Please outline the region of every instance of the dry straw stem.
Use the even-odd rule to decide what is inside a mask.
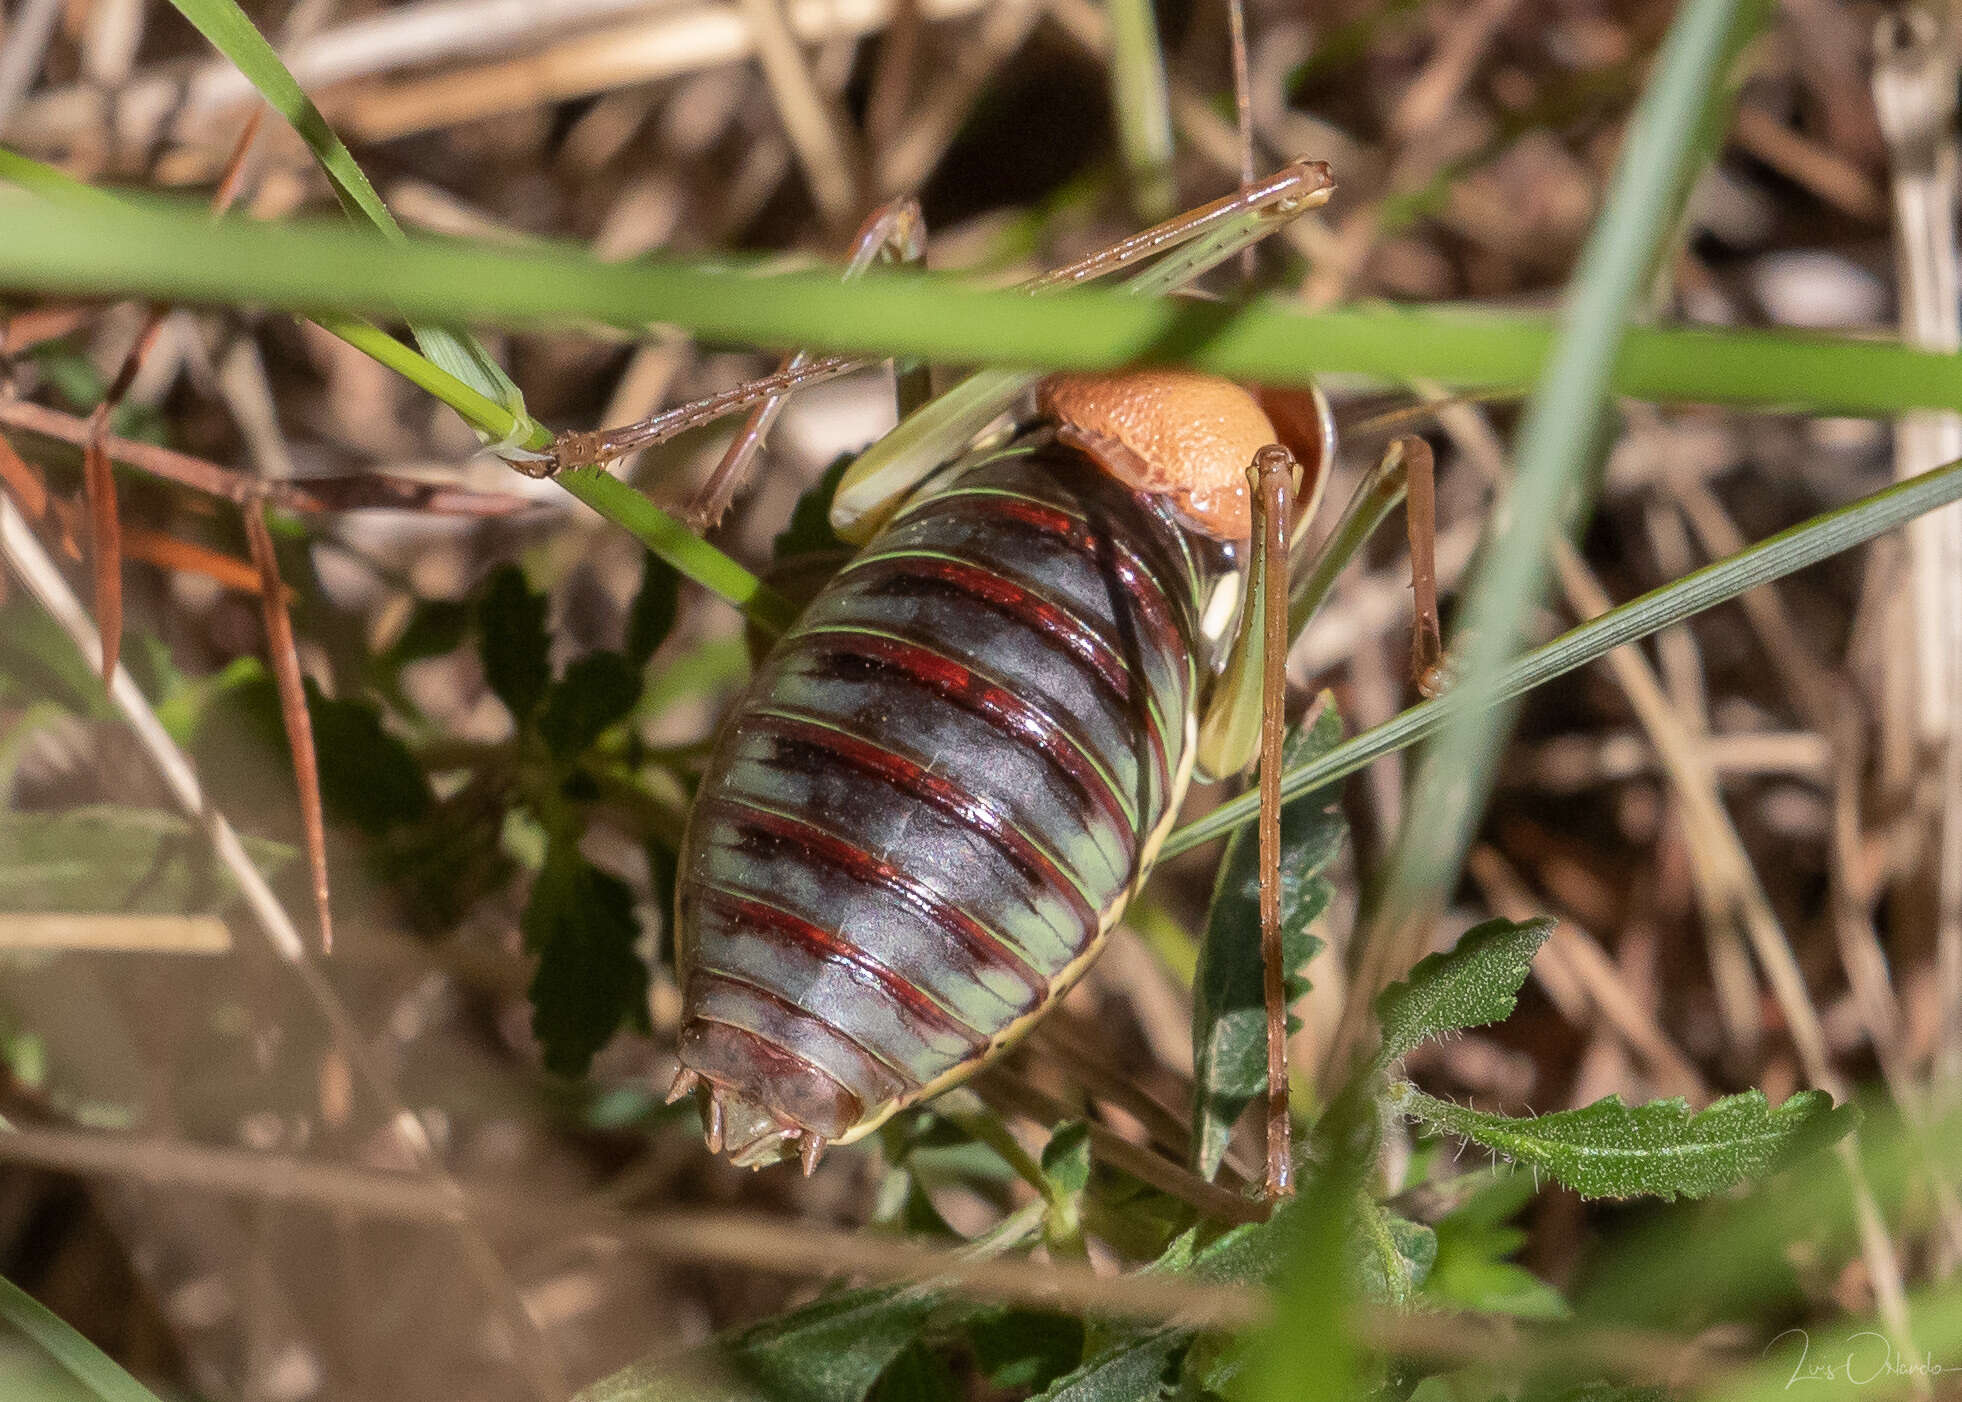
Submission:
[[[454,1215],[469,1268],[499,1310],[534,1393],[550,1402],[566,1397],[569,1392],[555,1351],[532,1321],[496,1254],[461,1205],[461,1194],[440,1161],[421,1121],[404,1106],[388,1070],[379,1061],[328,981],[311,960],[296,927],[244,849],[235,829],[207,798],[186,756],[169,736],[127,670],[118,665],[108,682],[109,698],[182,812],[202,829],[272,950],[292,967],[338,1047],[386,1114],[398,1139],[432,1190],[459,1204]],[[84,608],[7,495],[0,492],[0,553],[85,658],[99,655],[100,641]]]
[[[1679,795],[1691,866],[1710,950],[1714,989],[1732,1043],[1747,1053],[1754,1049],[1761,1027],[1756,984],[1739,935],[1756,919],[1771,922],[1758,931],[1789,949],[1721,799],[1716,777],[1700,742],[1706,725],[1680,717],[1640,649],[1623,646],[1604,659],[1629,700]],[[1503,448],[1483,413],[1473,405],[1445,402],[1438,420],[1496,493],[1507,481]],[[1563,539],[1552,544],[1556,576],[1571,611],[1583,622],[1598,616],[1613,604],[1573,547]],[[1419,385],[1426,398],[1442,399],[1439,386]],[[1823,1033],[1818,1033],[1818,1064],[1825,1064]],[[1816,1012],[1806,1026],[1817,1029]]]
[[[903,122],[892,129],[888,143],[875,146],[872,165],[881,199],[916,192],[932,174],[985,89],[1025,43],[1044,11],[1040,0],[992,0],[984,9],[977,29],[946,54],[937,57],[933,83],[917,95]],[[911,6],[912,0],[901,0],[902,14]]]
[[[1962,311],[1955,208],[1958,192],[1956,35],[1930,13],[1911,8],[1881,19],[1875,37],[1874,99],[1890,153],[1903,338],[1917,346],[1954,352],[1962,343]],[[1962,1092],[1962,736],[1955,720],[1962,703],[1962,512],[1945,511],[1912,523],[1907,533],[1915,646],[1891,664],[1914,669],[1918,707],[1913,728],[1922,746],[1939,757],[1940,786],[1934,857],[1939,1037],[1934,1072],[1939,1101],[1952,1104]],[[1962,453],[1962,415],[1911,414],[1896,426],[1896,477],[1913,476]],[[1902,717],[1883,716],[1884,722],[1903,730]],[[1943,1273],[1957,1264],[1951,1250]]]
[[[1739,598],[1797,712],[1829,743],[1833,756],[1832,881],[1831,900],[1835,937],[1854,1002],[1892,1098],[1915,1135],[1926,1135],[1926,1114],[1900,1054],[1900,1008],[1891,983],[1888,960],[1871,916],[1880,883],[1861,875],[1870,865],[1861,858],[1860,798],[1864,779],[1864,735],[1844,688],[1810,653],[1774,585],[1765,585]],[[1677,503],[1706,553],[1717,559],[1744,547],[1743,536],[1709,488],[1680,476],[1669,483]],[[1953,1259],[1962,1259],[1962,1202],[1944,1175],[1935,1170],[1929,1179],[1945,1250]]]
[[[859,163],[835,103],[821,91],[798,40],[791,31],[782,0],[739,0],[740,10],[749,27],[752,44],[787,137],[825,222],[839,232],[850,227],[865,202],[857,174]]]
[[[1267,1319],[1270,1301],[1260,1289],[1203,1283],[1167,1274],[1102,1275],[1074,1262],[990,1259],[977,1253],[724,1212],[627,1213],[592,1199],[560,1205],[506,1190],[470,1187],[463,1199],[478,1217],[514,1232],[557,1240],[585,1236],[621,1242],[661,1259],[718,1263],[771,1273],[828,1277],[842,1273],[898,1283],[928,1283],[968,1297],[1191,1328],[1245,1329]],[[0,1159],[55,1171],[332,1211],[359,1217],[439,1225],[456,1221],[455,1201],[404,1175],[149,1137],[121,1137],[31,1128],[0,1134]],[[1649,1330],[1557,1327],[1544,1333],[1511,1317],[1361,1308],[1354,1319],[1361,1338],[1385,1353],[1451,1361],[1502,1363],[1530,1349],[1536,1357],[1572,1361],[1637,1382],[1680,1385],[1707,1372],[1715,1360],[1699,1342]]]
[[[743,5],[669,5],[630,23],[561,40],[514,57],[423,78],[319,94],[323,109],[335,124],[361,140],[380,141],[743,61],[758,53],[757,33]],[[892,22],[896,0],[786,0],[782,19],[794,43],[806,45],[865,36]],[[972,15],[987,0],[922,0],[921,11],[931,21]]]
[[[215,916],[36,913],[0,913],[0,950],[46,952],[55,950],[163,954],[223,954],[232,948],[229,928]]]
[[[494,52],[543,48],[569,32],[648,9],[646,0],[428,0],[367,16],[282,46],[282,55],[302,85],[310,90],[373,75]],[[165,69],[140,76],[119,87],[111,112],[114,142],[125,149],[147,149],[164,140],[229,144],[235,106],[255,97],[250,82],[228,61],[211,59],[188,70]],[[21,106],[8,139],[30,149],[52,149],[94,140],[104,120],[102,89],[91,74],[90,80],[47,89]]]
[[[1188,148],[1206,160],[1220,174],[1234,180],[1240,179],[1245,146],[1235,127],[1213,111],[1210,98],[1174,76],[1168,81],[1175,127]],[[1044,10],[1082,49],[1101,62],[1109,52],[1111,41],[1107,15],[1087,0],[1044,0]],[[1310,211],[1282,225],[1276,234],[1296,248],[1313,265],[1327,262],[1335,253],[1335,243],[1318,211]],[[1341,153],[1316,147],[1318,154],[1340,169]],[[1281,159],[1298,153],[1279,152]]]
[[[60,0],[23,0],[8,17],[8,24],[0,32],[0,133],[4,133],[25,94],[39,73],[63,6]]]

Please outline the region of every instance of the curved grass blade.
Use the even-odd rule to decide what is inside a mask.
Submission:
[[[794,615],[794,609],[747,570],[695,534],[632,487],[605,474],[567,472],[556,478],[568,492],[636,537],[681,572],[735,605],[771,631],[780,633]],[[487,439],[536,451],[550,446],[553,436],[545,427],[493,399],[373,325],[347,315],[320,312],[312,318],[325,329],[449,405]],[[53,201],[72,214],[124,208],[119,201],[48,166],[0,149],[0,178]]]
[[[484,437],[535,451],[548,447],[553,439],[549,430],[468,384],[382,330],[356,317],[323,312],[309,319],[448,405]],[[120,197],[74,179],[56,168],[0,147],[0,180],[75,212],[112,212],[125,207]]]
[[[1129,178],[1132,206],[1143,223],[1154,223],[1172,216],[1177,198],[1173,175],[1174,137],[1163,55],[1152,0],[1115,0],[1109,7],[1111,50],[1109,71],[1119,147]]]
[[[1687,0],[1672,23],[1627,134],[1612,185],[1575,271],[1558,340],[1529,402],[1519,431],[1514,478],[1493,512],[1498,523],[1465,590],[1457,624],[1464,691],[1483,695],[1514,654],[1549,575],[1547,543],[1569,517],[1578,525],[1592,510],[1586,478],[1596,456],[1615,369],[1637,302],[1669,244],[1690,178],[1713,148],[1709,134],[1727,108],[1726,75],[1770,11],[1765,0]],[[1422,936],[1461,863],[1473,822],[1482,811],[1509,719],[1490,705],[1455,710],[1416,767],[1408,816],[1389,863],[1365,961],[1375,965],[1364,992],[1372,992],[1410,962],[1404,947]]]
[[[686,576],[728,601],[772,634],[781,634],[795,619],[798,610],[787,599],[659,507],[632,486],[596,467],[563,471],[553,478],[567,491],[619,527],[628,530],[651,551]]]
[[[1962,497],[1961,460],[1820,515],[1636,598],[1506,663],[1477,695],[1460,689],[1419,704],[1337,746],[1319,760],[1289,770],[1282,780],[1285,799],[1352,773],[1378,758],[1409,746],[1435,733],[1455,711],[1495,707],[1599,658],[1616,647],[1640,640],[1733,598],[1858,545]],[[1258,809],[1257,794],[1234,798],[1170,835],[1161,852],[1162,860],[1253,821]]]
[[[157,1397],[74,1329],[10,1281],[0,1278],[0,1320],[34,1343],[101,1402],[160,1402]]]
[[[1515,389],[1533,381],[1550,356],[1555,326],[1545,317],[1489,313],[1461,308],[1366,306],[1306,314],[1273,297],[1233,307],[1084,288],[1043,295],[974,288],[946,275],[880,268],[847,285],[820,271],[760,275],[743,264],[652,260],[618,266],[562,246],[518,249],[413,235],[398,243],[312,219],[267,226],[234,219],[214,226],[170,200],[102,197],[57,208],[9,202],[0,247],[0,285],[18,289],[275,307],[308,315],[333,310],[512,325],[597,323],[635,330],[662,321],[708,337],[747,344],[1062,369],[1105,369],[1137,363],[1181,364],[1242,380],[1285,387],[1338,371],[1398,383],[1429,378],[1456,390]],[[1650,399],[1755,405],[1891,417],[1915,408],[1962,409],[1962,358],[1878,340],[1765,331],[1644,328],[1631,330],[1610,382],[1617,393]],[[20,159],[0,152],[0,176],[12,180]]]
[[[233,0],[171,0],[180,13],[241,71],[272,107],[282,115],[309,146],[349,216],[395,239],[404,233],[346,147],[258,29]],[[473,338],[441,327],[413,326],[413,332],[425,356],[443,370],[507,408],[526,425],[527,436],[535,423],[524,410],[522,394],[489,353]]]

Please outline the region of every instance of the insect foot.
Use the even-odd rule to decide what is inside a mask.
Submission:
[[[669,1103],[696,1094],[702,1115],[705,1141],[711,1153],[727,1153],[734,1164],[755,1168],[788,1160],[800,1162],[806,1175],[813,1171],[824,1148],[851,1127],[860,1116],[858,1100],[824,1073],[744,1029],[709,1019],[694,1019],[684,1027],[681,1050],[683,1063],[669,1090]]]

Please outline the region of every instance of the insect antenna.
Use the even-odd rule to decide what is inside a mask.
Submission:
[[[1237,131],[1240,150],[1240,182],[1243,189],[1252,184],[1255,177],[1255,159],[1245,4],[1245,0],[1228,0],[1229,34]],[[1242,280],[1251,285],[1255,275],[1257,258],[1255,246],[1250,245],[1240,254]]]

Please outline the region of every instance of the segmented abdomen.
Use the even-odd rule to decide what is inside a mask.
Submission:
[[[1079,973],[1148,860],[1148,845],[1182,794],[1191,761],[1199,571],[1185,536],[1163,507],[1116,484],[1075,451],[1041,439],[985,458],[902,513],[824,589],[767,660],[723,732],[691,817],[679,892],[684,1064],[789,1124],[835,1140],[984,1059]]]

